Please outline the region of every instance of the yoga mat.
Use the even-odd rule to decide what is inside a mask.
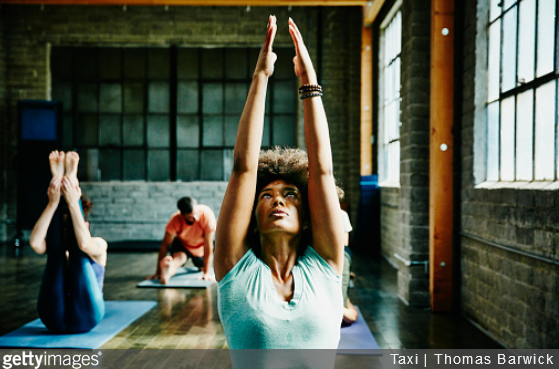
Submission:
[[[105,301],[105,315],[99,324],[89,332],[77,334],[54,334],[47,330],[43,323],[37,319],[12,332],[0,337],[0,347],[52,348],[64,348],[95,349],[100,347],[116,335],[134,321],[143,315],[157,304],[155,301]]]
[[[358,312],[358,319],[350,326],[341,328],[340,339],[337,354],[348,355],[381,355],[380,351],[375,352],[370,350],[380,350],[380,349],[374,337],[360,311],[358,306],[355,306]]]
[[[161,284],[159,280],[145,280],[138,284],[137,283],[137,287],[148,288],[205,288],[211,285],[216,282],[199,279],[203,274],[198,268],[194,267],[190,268],[179,268],[174,276],[169,280],[167,284]]]

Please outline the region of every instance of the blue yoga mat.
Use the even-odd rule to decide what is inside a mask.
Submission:
[[[157,303],[153,301],[105,301],[105,315],[101,322],[93,329],[87,333],[75,334],[54,334],[47,330],[43,323],[37,319],[12,332],[0,337],[0,347],[52,348],[67,348],[94,349],[100,347],[141,316],[154,307]]]
[[[358,306],[355,306],[358,312],[358,319],[350,326],[341,328],[340,339],[337,354],[344,354],[369,355],[378,355],[381,353],[369,350],[380,350],[380,349],[374,337],[360,311]]]

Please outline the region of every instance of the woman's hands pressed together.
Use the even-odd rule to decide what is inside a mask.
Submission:
[[[317,76],[315,71],[309,54],[301,34],[293,20],[289,17],[289,31],[295,47],[296,55],[293,59],[294,67],[296,76],[299,78],[302,84],[317,84]]]
[[[274,65],[277,59],[277,55],[272,51],[272,47],[275,37],[277,31],[276,16],[270,16],[269,19],[265,41],[260,51],[257,63],[255,70],[255,74],[263,73],[266,77],[271,77],[274,71]]]

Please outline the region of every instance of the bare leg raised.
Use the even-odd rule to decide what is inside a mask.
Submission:
[[[51,172],[53,176],[53,177],[60,176],[64,176],[64,172],[65,170],[64,166],[65,158],[65,153],[62,151],[52,151],[49,155],[49,161]]]
[[[66,171],[66,176],[70,179],[72,183],[76,185],[78,184],[77,173],[78,169],[79,157],[78,153],[73,151],[70,151],[66,153],[65,160],[64,162]]]

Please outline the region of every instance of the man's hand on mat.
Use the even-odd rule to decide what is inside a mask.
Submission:
[[[58,205],[59,201],[60,201],[61,191],[62,176],[57,175],[53,177],[50,183],[47,193],[49,198],[49,202],[53,205]]]
[[[215,282],[215,278],[212,274],[208,273],[204,273],[203,275],[198,278],[198,279],[210,281]]]

